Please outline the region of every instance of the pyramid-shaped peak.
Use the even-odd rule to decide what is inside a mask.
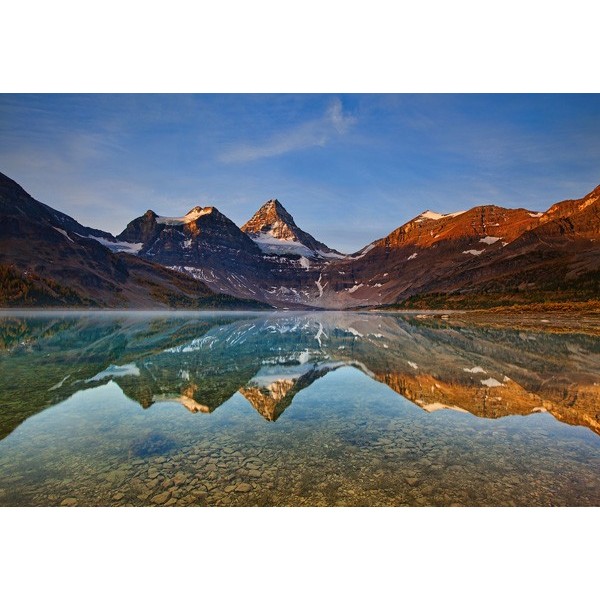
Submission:
[[[269,253],[283,254],[287,253],[308,256],[316,255],[342,257],[338,252],[329,248],[298,227],[293,218],[275,197],[264,203],[261,207],[241,229],[259,244],[264,246],[263,250]]]
[[[258,214],[262,212],[267,213],[273,216],[277,215],[278,216],[287,222],[293,223],[293,218],[290,214],[281,203],[278,199],[274,198],[267,201],[261,208],[257,213]]]
[[[273,198],[264,203],[258,211],[253,216],[241,229],[249,234],[269,233],[271,235],[280,239],[297,239],[297,227],[292,216],[286,210],[283,206],[277,199]]]

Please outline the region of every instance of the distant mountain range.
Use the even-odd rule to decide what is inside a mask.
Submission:
[[[544,213],[486,205],[447,215],[427,211],[352,255],[341,254],[302,230],[278,200],[268,200],[241,229],[214,207],[195,207],[182,217],[162,217],[151,210],[131,221],[119,236],[83,226],[70,217],[35,200],[15,182],[0,173],[0,303],[5,306],[181,307],[257,307],[338,309],[394,306],[426,308],[479,307],[551,301],[574,302],[600,298],[600,186],[581,199],[556,203]]]

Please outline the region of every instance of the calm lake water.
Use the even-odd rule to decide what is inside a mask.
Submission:
[[[600,505],[600,332],[593,327],[556,330],[550,316],[529,327],[493,324],[476,325],[454,318],[348,313],[49,313],[0,313],[0,506],[292,505],[367,506],[438,505]]]

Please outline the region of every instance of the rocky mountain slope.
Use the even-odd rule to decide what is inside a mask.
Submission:
[[[156,307],[241,307],[258,305],[216,294],[200,281],[129,254],[136,251],[138,247],[120,244],[111,234],[83,226],[70,217],[35,200],[13,181],[0,173],[0,306],[73,306],[151,308]]]
[[[163,217],[149,210],[142,216],[129,223],[124,231],[117,236],[117,241],[137,249],[137,255],[199,279],[208,285],[214,292],[231,294],[243,298],[256,299],[280,307],[307,306],[311,304],[316,279],[324,266],[345,256],[319,242],[298,227],[291,216],[277,200],[269,200],[241,229],[214,207],[195,207],[182,217]]]
[[[299,228],[278,200],[269,200],[241,229],[220,214],[218,228],[210,222],[217,209],[197,207],[181,218],[158,217],[150,211],[130,224],[117,240],[143,245],[140,255],[175,269],[193,274],[215,290],[247,298],[255,298],[280,307],[304,306],[338,309],[367,306],[407,305],[416,307],[489,306],[519,302],[538,302],[550,299],[573,301],[594,298],[600,294],[600,221],[599,187],[582,199],[559,202],[544,213],[486,205],[447,215],[427,211],[353,255],[344,255],[326,246]]]
[[[485,205],[447,215],[426,211],[353,255],[340,254],[302,230],[278,200],[268,200],[241,229],[215,208],[197,206],[181,217],[160,216],[151,210],[130,222],[119,236],[82,226],[66,215],[36,201],[4,175],[0,180],[0,248],[4,278],[16,289],[26,287],[25,278],[43,278],[44,282],[35,281],[36,293],[70,305],[125,306],[156,302],[163,305],[194,305],[195,299],[225,294],[282,308],[314,308],[343,309],[356,307],[463,308],[552,301],[571,302],[600,298],[600,186],[581,199],[558,202],[543,213]],[[11,303],[23,303],[23,295],[16,295]]]
[[[322,285],[325,289],[318,303],[331,307],[372,306],[404,303],[410,306],[447,306],[455,299],[457,306],[470,298],[475,304],[487,301],[492,305],[520,301],[543,301],[550,298],[570,300],[598,298],[600,288],[600,186],[583,198],[557,203],[544,213],[535,213],[522,209],[507,209],[495,206],[479,206],[463,212],[443,215],[427,211],[368,247],[360,254],[326,267],[323,272]]]

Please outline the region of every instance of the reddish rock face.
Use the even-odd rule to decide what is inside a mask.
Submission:
[[[383,305],[397,303],[412,297],[439,294],[503,296],[525,292],[551,295],[555,291],[567,290],[593,299],[600,271],[600,186],[583,198],[557,203],[544,213],[536,213],[522,209],[509,209],[493,206],[482,206],[451,215],[440,215],[427,211],[355,255],[324,270],[323,283],[329,283],[321,302],[338,307]]]

